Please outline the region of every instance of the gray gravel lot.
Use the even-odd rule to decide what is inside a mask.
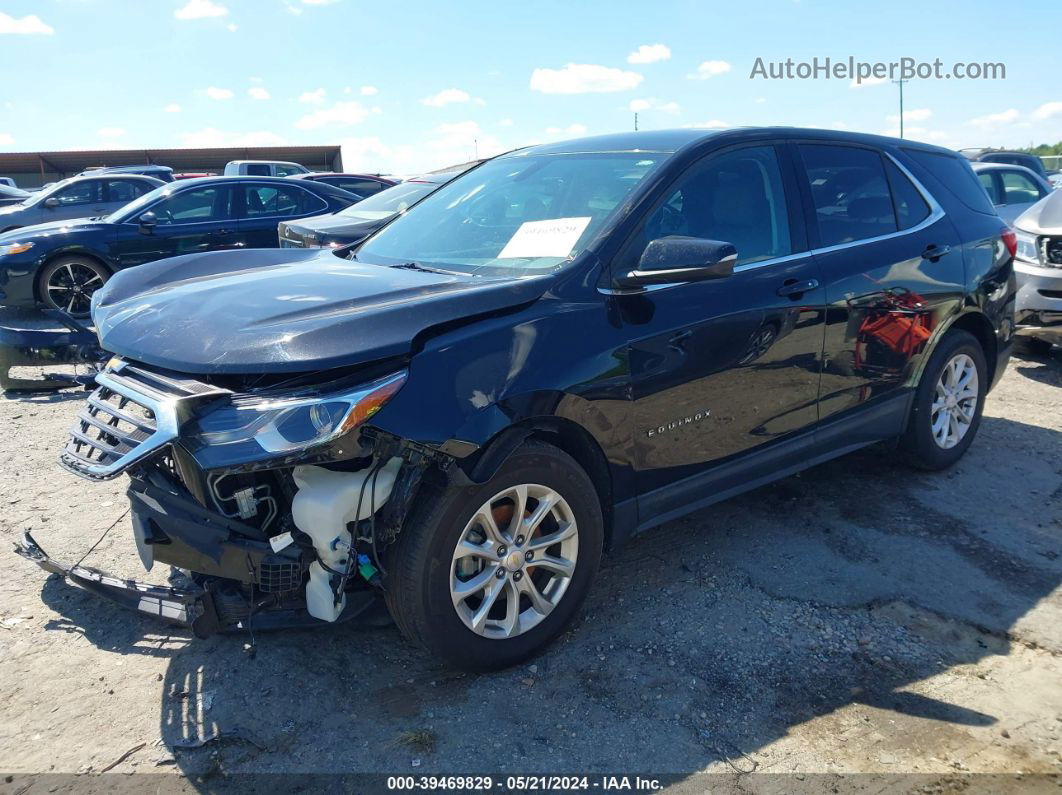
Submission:
[[[950,472],[926,475],[902,467],[885,448],[866,450],[661,527],[607,558],[578,624],[533,664],[490,676],[450,672],[408,645],[392,627],[260,634],[254,656],[244,652],[246,638],[229,636],[200,641],[137,617],[51,577],[9,551],[26,527],[56,558],[78,558],[126,510],[122,483],[89,484],[60,471],[53,461],[82,394],[0,399],[0,528],[5,546],[0,554],[0,770],[21,774],[98,772],[143,742],[114,772],[165,774],[171,784],[207,789],[232,772],[477,772],[639,771],[688,777],[702,771],[800,773],[922,773],[943,786],[968,772],[1062,772],[1062,351],[1047,359],[1013,359],[1004,380],[988,401],[980,434],[967,457]],[[141,576],[127,520],[123,517],[86,563],[125,575]]]

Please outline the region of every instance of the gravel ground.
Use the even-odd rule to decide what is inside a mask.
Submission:
[[[135,749],[111,769],[144,783],[213,789],[231,773],[389,772],[406,773],[617,771],[669,774],[689,786],[699,772],[795,773],[785,790],[838,786],[814,774],[924,774],[930,792],[969,787],[968,773],[1062,773],[1062,351],[1048,359],[1013,359],[1001,386],[988,399],[979,438],[961,464],[946,473],[921,474],[897,465],[888,450],[871,448],[656,529],[608,558],[577,625],[535,662],[500,674],[475,676],[450,672],[405,643],[394,628],[259,634],[256,654],[247,653],[243,636],[192,640],[69,586],[8,551],[26,527],[57,559],[76,559],[118,521],[86,563],[124,575],[140,576],[120,482],[92,484],[65,474],[53,463],[81,394],[0,399],[0,528],[7,551],[0,553],[0,770],[15,774],[99,772]]]

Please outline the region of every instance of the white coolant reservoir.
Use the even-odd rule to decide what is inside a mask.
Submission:
[[[330,573],[321,566],[321,561],[331,569],[341,571],[346,569],[351,535],[345,526],[350,522],[369,518],[373,507],[378,510],[389,497],[402,462],[401,457],[392,457],[366,487],[365,481],[373,471],[372,467],[356,472],[331,471],[317,466],[296,466],[293,471],[293,478],[299,488],[292,502],[292,514],[295,525],[312,539],[319,559],[310,565],[306,594],[307,610],[315,618],[335,622],[345,606],[345,594],[336,605],[330,582]]]

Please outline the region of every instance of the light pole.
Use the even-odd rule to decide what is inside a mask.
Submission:
[[[904,136],[904,122],[903,99],[903,87],[906,82],[910,81],[906,79],[901,79],[897,80],[893,80],[892,82],[899,85],[899,105],[900,109],[899,116],[899,136],[902,140]]]
[[[638,113],[634,111],[634,130],[638,132]]]

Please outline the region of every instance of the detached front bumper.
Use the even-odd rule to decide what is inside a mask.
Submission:
[[[27,530],[15,548],[17,554],[35,563],[46,571],[59,575],[78,587],[116,602],[125,607],[171,624],[191,629],[198,637],[205,637],[219,630],[219,623],[210,592],[205,590],[189,590],[146,584],[113,576],[94,568],[78,565],[67,565],[50,558]]]

